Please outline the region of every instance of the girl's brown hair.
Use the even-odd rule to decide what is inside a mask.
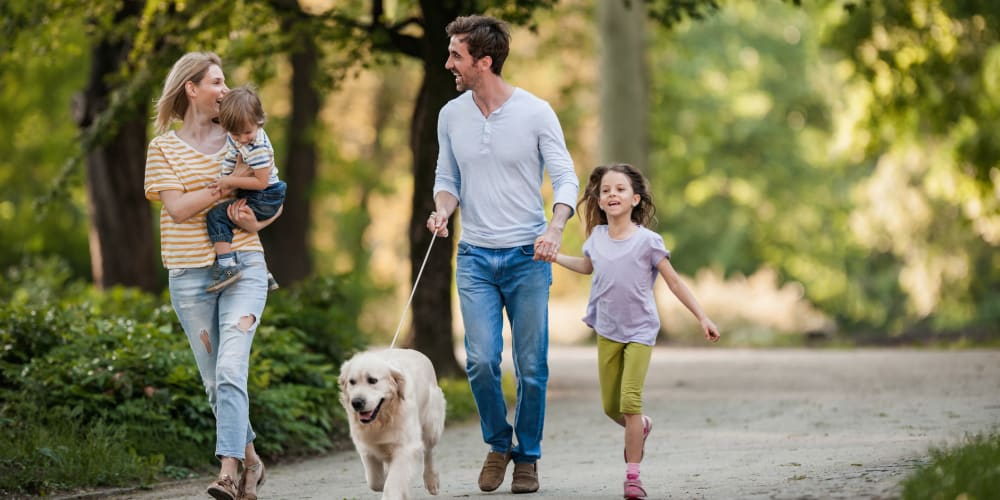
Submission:
[[[599,205],[601,182],[607,172],[618,172],[624,174],[629,180],[635,194],[639,195],[640,199],[638,204],[632,208],[631,221],[646,228],[654,219],[656,209],[648,189],[645,179],[639,170],[629,164],[619,163],[596,167],[590,175],[588,183],[577,205],[577,211],[581,214],[585,222],[587,237],[597,225],[608,224],[607,216]]]

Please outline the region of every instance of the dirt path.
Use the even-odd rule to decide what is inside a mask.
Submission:
[[[925,458],[929,447],[959,442],[964,434],[985,431],[1000,424],[1000,351],[857,350],[853,351],[684,349],[662,348],[655,350],[646,388],[646,411],[655,421],[641,472],[651,498],[762,499],[893,498],[900,479]],[[485,495],[476,489],[476,477],[486,451],[475,423],[448,427],[436,454],[442,473],[442,494],[430,497],[415,478],[412,498],[485,498],[496,500],[539,498],[584,500],[621,498],[623,473],[621,431],[601,414],[595,369],[596,349],[588,347],[554,347],[551,353],[551,380],[542,459],[539,463],[541,490],[535,495],[511,495],[509,475],[499,490]],[[376,499],[380,496],[365,488],[362,465],[353,450],[298,463],[272,466],[262,498],[299,499]],[[206,499],[207,478],[112,497],[151,499]]]

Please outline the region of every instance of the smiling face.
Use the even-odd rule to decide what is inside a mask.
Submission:
[[[402,373],[377,357],[369,355],[361,355],[350,360],[341,366],[341,373],[338,380],[341,388],[341,402],[346,410],[354,415],[361,424],[370,424],[376,421],[385,406],[389,405],[395,400],[401,398],[402,384]]]
[[[219,66],[212,64],[206,71],[202,79],[198,82],[189,81],[186,85],[186,90],[189,98],[194,109],[200,112],[214,117],[218,115],[219,111],[219,104],[226,93],[229,90],[225,82],[225,77],[222,70]]]
[[[606,213],[609,218],[617,216],[630,215],[634,206],[638,204],[640,200],[640,196],[635,193],[630,179],[626,174],[615,171],[608,171],[602,178],[600,186],[599,197],[599,206]]]
[[[490,63],[489,56],[478,59],[474,59],[469,52],[467,44],[457,35],[451,37],[449,45],[449,55],[445,67],[455,75],[456,89],[461,92],[468,90],[475,90],[481,80],[483,71],[489,71]]]

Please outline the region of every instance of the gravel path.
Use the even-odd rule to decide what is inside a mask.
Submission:
[[[853,350],[849,351],[693,349],[659,348],[654,352],[645,392],[646,412],[655,420],[642,465],[642,476],[651,498],[762,499],[895,498],[899,480],[925,460],[930,447],[959,443],[965,434],[987,431],[1000,425],[1000,351]],[[509,476],[497,492],[479,493],[475,482],[485,453],[477,423],[449,425],[435,455],[442,473],[442,493],[437,497],[429,496],[415,476],[412,498],[485,498],[493,500],[540,498],[583,500],[622,498],[622,432],[601,413],[597,386],[595,347],[552,347],[550,359],[551,380],[542,459],[539,463],[541,490],[535,495],[511,495]],[[377,499],[381,496],[365,488],[362,464],[353,450],[295,463],[273,465],[261,493],[265,499]],[[209,477],[101,497],[121,499],[207,499],[203,492]]]

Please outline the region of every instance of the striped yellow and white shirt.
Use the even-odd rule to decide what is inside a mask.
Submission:
[[[177,190],[183,192],[197,191],[218,178],[226,148],[222,148],[215,154],[205,154],[198,151],[178,137],[173,130],[153,138],[148,147],[144,183],[145,197],[150,200],[159,201],[161,191]],[[162,262],[167,269],[207,267],[213,264],[215,257],[213,245],[208,236],[206,222],[206,215],[211,206],[180,223],[174,222],[163,206],[160,213],[161,251]],[[263,251],[258,235],[241,230],[237,227],[234,231],[232,248],[237,251]]]

